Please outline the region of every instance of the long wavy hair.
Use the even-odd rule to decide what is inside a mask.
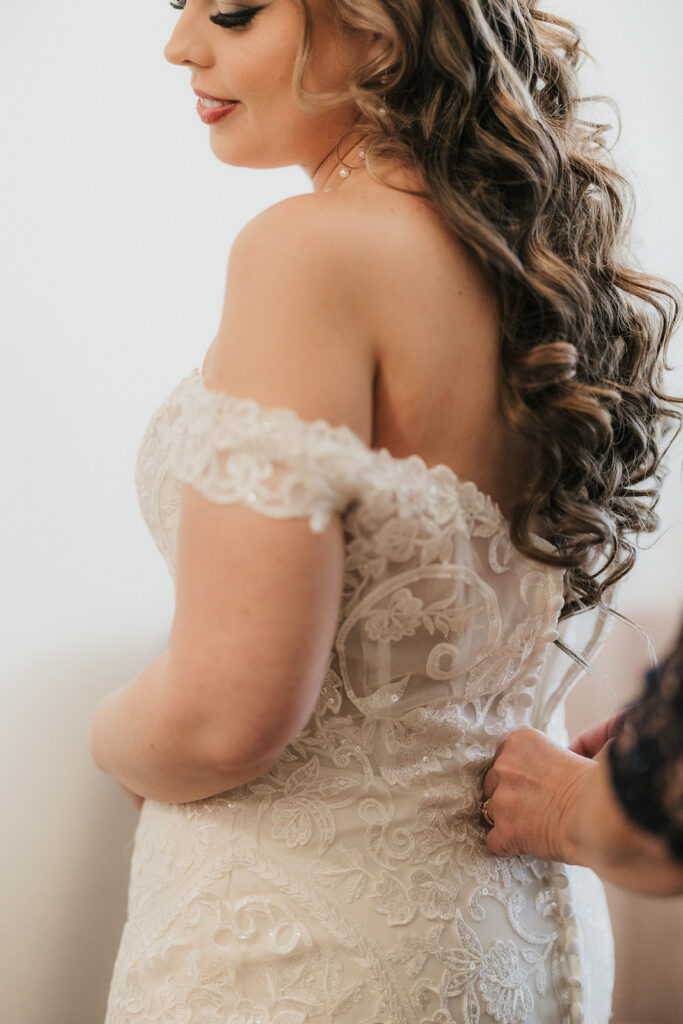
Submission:
[[[669,281],[637,270],[628,249],[635,204],[634,189],[615,166],[604,136],[610,126],[580,119],[580,104],[603,99],[620,115],[609,97],[579,97],[578,72],[582,56],[590,57],[575,24],[539,9],[533,0],[326,0],[341,32],[370,31],[382,38],[383,49],[354,71],[344,92],[311,93],[303,85],[312,50],[313,26],[307,0],[298,0],[305,22],[294,71],[295,95],[301,108],[312,114],[354,100],[362,119],[368,172],[387,185],[371,166],[375,156],[420,168],[427,191],[411,193],[426,198],[452,233],[476,253],[491,275],[501,303],[502,331],[500,355],[502,410],[509,425],[531,443],[535,464],[510,520],[512,541],[520,552],[542,563],[566,567],[565,602],[561,618],[605,602],[612,586],[634,566],[637,536],[658,528],[657,506],[663,478],[663,458],[681,427],[680,399],[662,392],[668,344],[681,317],[683,294]],[[555,552],[537,546],[530,524],[540,523]],[[338,139],[337,155],[348,136],[359,131],[355,122]]]

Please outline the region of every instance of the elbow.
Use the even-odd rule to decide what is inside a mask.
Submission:
[[[242,774],[251,770],[255,776],[266,771],[278,761],[291,741],[301,730],[302,725],[310,716],[310,702],[289,691],[280,677],[257,682],[243,677],[216,681],[215,672],[184,666],[180,672],[175,662],[168,681],[174,697],[172,701],[175,730],[193,760],[227,775]],[[192,679],[192,688],[187,685],[187,679]]]
[[[263,731],[239,729],[233,726],[229,728],[215,729],[211,745],[215,767],[229,775],[249,772],[254,778],[268,772],[280,759],[290,741],[267,736]]]
[[[281,728],[274,728],[267,714],[259,721],[248,720],[239,708],[234,708],[233,714],[229,716],[212,711],[210,707],[205,706],[200,709],[186,709],[181,713],[183,734],[190,747],[189,755],[191,759],[227,777],[246,775],[257,777],[266,772],[280,759],[290,740],[290,736],[283,733]]]

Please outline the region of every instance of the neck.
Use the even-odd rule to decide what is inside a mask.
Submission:
[[[355,142],[353,135],[346,140],[344,148],[340,150],[340,158],[337,154],[336,146],[322,160],[313,173],[312,178],[314,192],[321,192],[326,189],[331,190],[334,186],[335,176],[339,178],[339,170],[342,166],[342,162],[348,165],[351,173],[363,164],[357,153],[363,148],[362,136],[359,132]]]

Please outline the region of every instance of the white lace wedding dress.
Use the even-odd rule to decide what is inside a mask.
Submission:
[[[482,776],[503,736],[530,723],[566,743],[562,702],[576,674],[552,644],[562,603],[563,571],[528,561],[512,547],[506,521],[492,500],[444,466],[428,468],[419,456],[399,458],[371,449],[347,427],[304,421],[290,408],[272,409],[207,388],[198,369],[179,383],[153,416],[140,446],[135,477],[144,518],[173,574],[181,482],[188,481],[214,502],[241,502],[272,518],[307,517],[313,530],[321,530],[335,509],[343,516],[347,552],[339,625],[315,712],[275,766],[256,780],[209,799],[177,805],[145,800],[134,838],[126,922],[112,978],[105,1024],[551,1024],[608,1024],[613,970],[612,936],[602,886],[591,871],[528,858],[499,859],[487,852],[479,811]],[[590,656],[603,626],[584,617],[594,634],[583,646]]]

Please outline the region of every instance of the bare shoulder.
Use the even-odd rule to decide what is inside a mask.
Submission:
[[[329,194],[311,193],[289,197],[263,210],[243,227],[233,242],[233,250],[263,249],[280,259],[285,252],[294,260],[320,265],[324,272],[332,270],[344,274],[343,281],[368,282],[368,271],[380,269],[391,255],[397,260],[405,257],[406,249],[436,230],[443,230],[423,202],[373,183],[370,187],[343,188]]]
[[[347,269],[352,265],[326,210],[319,210],[309,196],[290,198],[263,211],[245,225],[234,241],[229,256],[222,317],[202,370],[209,385],[239,397],[252,397],[265,406],[289,407],[306,420],[323,419],[334,425],[347,425],[367,442],[372,436],[372,390],[375,371],[375,355],[358,300],[358,291]]]
[[[339,230],[343,224],[341,213],[335,205],[318,201],[318,197],[311,193],[286,198],[266,208],[244,225],[233,242],[232,251],[240,252],[253,251],[264,259],[272,252],[274,258],[282,258],[284,253],[291,259],[316,265],[321,259],[325,261],[324,269],[329,269],[331,262],[339,269],[351,264],[344,243],[344,232]]]
[[[345,328],[371,348],[376,362],[409,359],[417,338],[428,330],[436,345],[440,336],[451,349],[460,336],[480,348],[483,334],[492,341],[498,336],[497,298],[491,280],[473,250],[450,230],[432,204],[424,198],[383,185],[365,175],[329,193],[311,193],[288,198],[262,211],[244,227],[233,244],[234,253],[252,252],[252,261],[272,274],[284,271],[300,300],[310,302],[319,294],[347,320]],[[401,187],[415,188],[420,183],[401,176],[388,179]]]
[[[238,245],[244,240],[248,241],[259,238],[266,238],[271,234],[276,241],[279,236],[288,235],[295,231],[315,230],[315,224],[320,221],[320,217],[316,218],[316,213],[324,213],[315,202],[312,194],[303,194],[286,198],[264,209],[244,225],[236,237],[233,246]]]
[[[490,275],[472,248],[448,226],[442,215],[428,199],[379,184],[366,177],[347,190],[346,184],[329,195],[320,197],[320,205],[335,226],[336,236],[355,269],[355,279],[364,309],[365,322],[371,325],[376,347],[380,353],[398,348],[415,349],[415,340],[428,330],[433,338],[445,337],[450,348],[467,335],[478,345],[482,334],[495,338],[498,334],[498,315],[496,291]],[[415,189],[419,182],[399,176],[392,180],[398,185]]]
[[[290,197],[263,210],[243,227],[234,240],[230,254],[230,261],[250,271],[262,273],[266,280],[285,279],[293,302],[307,303],[312,307],[320,300],[337,326],[362,340],[370,341],[370,334],[365,329],[367,322],[367,268],[372,262],[372,254],[368,252],[366,243],[371,237],[369,226],[364,230],[360,219],[348,209],[334,203],[321,202],[315,193]]]

